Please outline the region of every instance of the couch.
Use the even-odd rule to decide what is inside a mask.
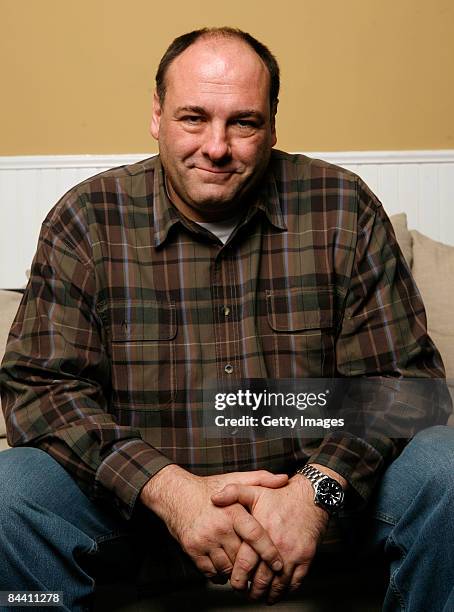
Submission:
[[[402,213],[391,217],[396,236],[404,256],[411,269],[426,306],[429,333],[442,354],[451,393],[454,399],[454,247],[437,242],[415,230],[408,230],[406,214]],[[345,588],[346,574],[352,574],[347,567],[339,572],[330,573],[329,589],[325,580],[315,576],[302,594],[295,595],[287,602],[273,606],[276,611],[295,610],[302,612],[342,611],[377,612],[381,609],[382,583],[371,579],[369,568],[355,569],[354,581],[349,575],[351,588]],[[202,589],[176,592],[165,597],[154,598],[152,604],[146,599],[130,602],[134,595],[126,590],[113,590],[109,587],[100,590],[97,599],[97,610],[115,610],[125,612],[139,612],[143,610],[168,611],[190,608],[220,612],[238,608],[244,611],[262,609],[262,606],[252,604],[238,598],[229,587],[212,586]],[[21,298],[20,293],[0,290],[0,355],[3,355],[8,332]],[[0,413],[0,450],[7,448],[4,419]],[[454,426],[454,417],[450,417],[449,425]]]

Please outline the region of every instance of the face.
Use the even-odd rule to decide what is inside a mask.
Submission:
[[[193,44],[172,62],[166,74],[166,94],[162,107],[156,95],[154,99],[151,132],[158,141],[161,160],[166,174],[167,188],[174,204],[188,217],[197,221],[221,220],[235,215],[241,207],[243,198],[261,178],[267,166],[272,148],[276,142],[274,119],[270,112],[269,95],[269,72],[259,56],[244,42],[234,39],[202,39]]]

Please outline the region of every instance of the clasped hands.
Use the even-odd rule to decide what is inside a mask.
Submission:
[[[318,543],[325,532],[328,521],[327,513],[313,504],[313,492],[310,483],[302,476],[275,475],[266,471],[240,472],[204,477],[196,476],[175,465],[169,465],[163,469],[145,485],[141,493],[141,501],[165,522],[170,532],[204,575],[216,582],[224,582],[228,579],[235,590],[247,592],[250,599],[256,600],[263,599],[272,604],[300,586],[314,556]]]

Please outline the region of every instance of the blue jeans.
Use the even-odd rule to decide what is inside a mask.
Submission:
[[[64,609],[77,612],[89,609],[96,582],[135,582],[147,565],[147,555],[159,562],[149,565],[144,580],[153,580],[157,588],[173,588],[166,580],[166,558],[181,556],[182,575],[190,582],[197,577],[197,572],[156,518],[141,506],[132,521],[124,521],[111,509],[91,502],[62,467],[45,452],[31,448],[14,448],[0,453],[0,590],[64,591]],[[369,546],[382,548],[390,563],[390,580],[384,603],[384,611],[429,612],[454,612],[454,429],[446,427],[433,427],[418,434],[384,474],[369,511],[368,530]]]
[[[398,459],[387,469],[375,494],[371,509],[370,535],[374,545],[383,547],[385,555],[389,562],[390,578],[383,607],[384,612],[398,611],[415,612],[454,612],[454,428],[437,426],[419,432],[404,450]]]

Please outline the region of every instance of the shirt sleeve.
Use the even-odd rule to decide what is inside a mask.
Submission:
[[[439,353],[427,333],[425,309],[419,292],[398,245],[392,226],[381,204],[365,185],[358,178],[358,198],[357,239],[345,301],[344,315],[339,327],[336,354],[338,376],[356,379],[361,377],[424,378],[445,378],[444,367]],[[383,426],[378,432],[362,437],[338,433],[326,437],[316,451],[310,456],[309,461],[329,467],[345,477],[351,486],[358,506],[363,506],[368,500],[377,481],[384,469],[399,453],[408,441],[402,436],[394,438],[385,435]],[[435,411],[433,423],[446,423],[449,413],[446,409],[446,390],[443,380],[440,396],[440,410]],[[394,406],[400,397],[393,390]],[[408,406],[408,391],[404,390],[406,406]]]
[[[58,461],[74,478],[83,491],[92,499],[103,499],[114,504],[127,520],[131,517],[138,494],[145,483],[163,467],[173,462],[143,440],[138,429],[120,425],[108,411],[110,365],[103,343],[103,329],[95,310],[96,280],[91,260],[84,245],[85,237],[79,212],[70,215],[68,207],[56,225],[48,221],[43,224],[29,282],[11,330],[1,372],[2,399],[7,427],[8,443],[12,446],[30,445],[43,449]]]

